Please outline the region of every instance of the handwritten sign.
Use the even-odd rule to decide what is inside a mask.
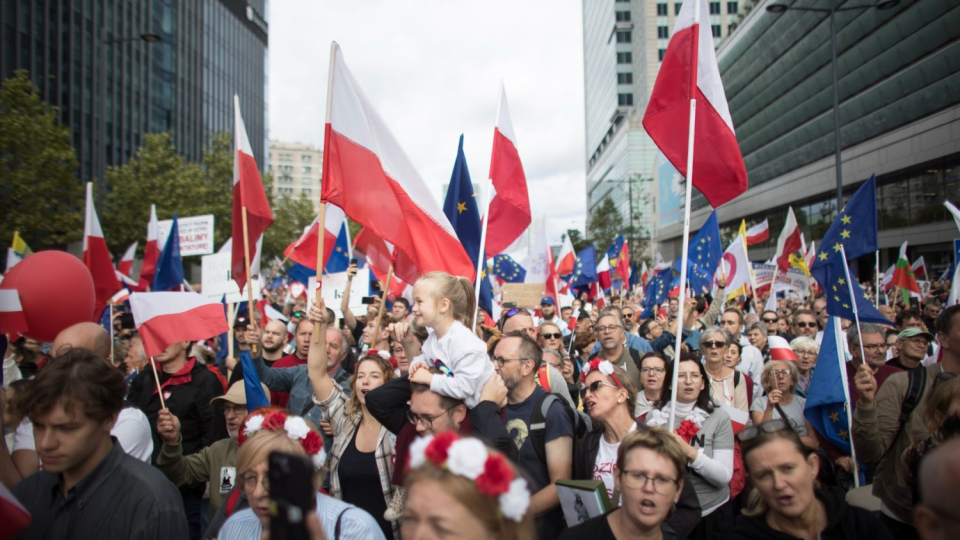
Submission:
[[[181,257],[203,255],[208,255],[214,253],[214,218],[212,214],[198,216],[178,218],[178,226],[180,241]],[[161,250],[165,244],[172,225],[172,220],[158,221],[158,244]]]
[[[507,283],[503,285],[503,302],[511,302],[515,303],[517,307],[532,309],[538,309],[541,301],[544,295],[545,288],[545,284],[541,283]]]
[[[247,300],[246,286],[241,293],[231,274],[231,251],[203,256],[201,262],[202,273],[201,280],[201,295],[219,300],[226,295],[226,303],[235,303]],[[260,298],[260,286],[259,279],[253,279],[252,283],[253,287],[253,295],[255,299]]]

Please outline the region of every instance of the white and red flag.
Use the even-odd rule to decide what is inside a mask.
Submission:
[[[604,257],[597,263],[596,270],[599,286],[601,291],[609,290],[612,286],[611,268],[610,268],[608,255],[604,251]]]
[[[135,240],[128,248],[122,257],[118,264],[117,269],[119,272],[127,276],[131,275],[132,268],[138,243]]]
[[[28,331],[28,327],[19,297],[18,291],[14,289],[0,289],[0,335],[7,334],[12,341],[17,339],[17,334],[23,334]]]
[[[393,245],[374,234],[371,230],[364,228],[358,232],[354,242],[355,253],[360,252],[377,277],[381,279],[385,278],[391,264],[394,265],[394,280],[398,279],[407,283],[414,283],[420,275],[416,266],[403,252],[397,251]]]
[[[235,106],[233,192],[231,275],[242,292],[249,277],[245,262],[245,246],[249,247],[249,255],[251,262],[254,256],[254,246],[274,220],[245,128],[240,110],[239,99],[235,94],[234,99]],[[245,208],[248,244],[244,243],[244,225],[243,214]]]
[[[120,284],[116,277],[111,256],[109,252],[97,214],[93,204],[92,183],[88,182],[86,188],[86,206],[83,245],[83,261],[90,272],[94,282],[96,299],[95,316],[99,314],[106,305],[111,296],[121,288]]]
[[[785,338],[774,335],[769,335],[767,341],[771,361],[792,361],[796,362],[797,358],[794,352]],[[772,292],[770,296],[774,296]]]
[[[498,104],[497,123],[495,127],[489,177],[492,183],[495,193],[490,202],[487,214],[484,219],[488,220],[485,247],[487,257],[492,257],[503,252],[525,231],[532,221],[532,216],[526,179],[518,151],[517,140],[510,117],[504,85],[501,81]]]
[[[720,403],[719,408],[728,414],[731,420],[731,426],[734,434],[737,434],[744,429],[749,422],[750,418],[748,412]]]
[[[640,282],[641,286],[645,287],[647,282],[649,279],[649,271],[646,262],[642,261],[640,273]]]
[[[775,263],[781,273],[786,272],[791,266],[789,259],[790,255],[802,249],[803,244],[795,216],[791,206],[789,208],[784,227],[778,239],[777,249],[774,256]]]
[[[131,293],[131,291],[125,287],[111,297],[110,302],[115,305],[123,302],[128,300]]]
[[[920,256],[917,260],[912,263],[911,268],[913,272],[915,279],[919,281],[924,280],[928,280],[926,267],[924,257]]]
[[[731,243],[724,253],[715,273],[715,276],[726,275],[726,291],[735,291],[742,287],[750,287],[752,282],[750,271],[751,265],[748,259],[747,252],[743,244],[743,237],[737,234]]]
[[[759,244],[769,239],[769,226],[768,219],[765,218],[763,221],[749,228],[746,232],[746,237],[747,245],[750,246]]]
[[[29,512],[12,493],[8,490],[6,486],[0,483],[0,517],[2,515],[3,529],[0,533],[0,539],[8,539],[13,538],[31,523],[32,518]]]
[[[716,58],[707,0],[685,0],[679,13],[642,122],[643,126],[659,148],[683,177],[692,178],[687,169],[688,159],[691,100],[695,100],[695,122],[693,126],[693,184],[715,208],[735,198],[747,189],[747,175],[729,111]]]
[[[156,212],[155,205],[151,204],[150,216],[147,229],[147,240],[145,246],[144,258],[140,272],[140,279],[152,284],[157,262],[160,252],[158,244],[158,222]]]
[[[572,274],[575,268],[576,256],[569,235],[565,235],[563,243],[556,262],[556,274],[559,276],[566,276]]]
[[[194,292],[152,292],[150,293],[133,293],[129,298],[137,330],[142,339],[144,348],[148,358],[162,353],[169,345],[179,341],[195,341],[209,338],[228,332],[228,325],[223,306],[219,300],[208,298]]]
[[[317,270],[317,252],[320,229],[317,217],[305,230],[303,234],[286,248],[283,255],[294,261],[313,270]],[[334,249],[339,232],[345,224],[345,216],[343,210],[332,204],[328,204],[325,211],[324,228],[324,266]]]

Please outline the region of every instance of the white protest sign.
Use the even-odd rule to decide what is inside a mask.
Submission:
[[[333,310],[338,318],[343,317],[340,309],[341,303],[347,284],[347,275],[345,271],[339,273],[327,274],[323,275],[322,290],[322,297],[327,307]],[[354,314],[359,316],[366,315],[366,307],[362,302],[363,297],[368,296],[369,288],[369,266],[358,270],[351,283],[349,308]],[[316,277],[311,277],[307,289],[308,310],[314,301],[316,287]]]
[[[804,274],[801,270],[792,267],[785,273],[777,272],[777,281],[774,291],[796,290],[805,295],[809,290],[809,277]],[[761,288],[769,286],[773,279],[775,266],[757,263],[752,263],[756,288]]]
[[[201,255],[206,255],[214,253],[214,218],[212,214],[198,216],[178,218],[178,225],[181,257]],[[172,220],[157,221],[158,245],[160,249],[165,245],[172,225]]]
[[[225,295],[227,303],[237,303],[248,299],[246,287],[242,293],[231,276],[231,252],[227,252],[203,256],[201,263],[202,270],[201,291],[204,296],[218,300]],[[254,299],[260,298],[260,287],[259,278],[252,281]]]

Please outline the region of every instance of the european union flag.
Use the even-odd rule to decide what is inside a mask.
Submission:
[[[631,271],[630,276],[629,285],[631,289],[640,284],[641,278],[641,269],[639,263],[633,263],[631,266]]]
[[[596,265],[597,258],[595,248],[591,245],[584,249],[578,253],[571,284],[573,288],[589,285],[598,281]]]
[[[688,260],[687,279],[695,294],[699,294],[705,288],[709,289],[713,282],[713,277],[718,263],[723,256],[723,252],[716,210],[714,210],[708,219],[690,242],[688,249]],[[682,261],[678,260],[675,265],[675,270],[680,271]]]
[[[844,382],[846,370],[845,360],[842,355],[842,351],[839,322],[837,316],[831,316],[825,328],[812,378],[808,388],[804,415],[818,433],[844,454],[851,454],[851,438],[846,405],[849,401],[848,388]],[[858,467],[862,472],[863,468],[861,463]],[[861,484],[865,483],[861,476]]]
[[[511,257],[505,254],[499,254],[494,257],[493,272],[495,276],[508,283],[523,283],[525,278],[526,273],[525,269],[521,266]]]
[[[292,280],[306,285],[309,283],[310,278],[316,276],[316,271],[298,263],[294,262],[290,268],[286,271],[286,275]]]
[[[827,281],[824,271],[829,259],[840,253],[841,245],[848,259],[854,259],[866,254],[871,254],[878,250],[878,235],[875,175],[872,175],[857,191],[844,207],[821,241],[819,252],[811,269],[811,273],[822,287]]]
[[[476,268],[481,249],[480,245],[481,237],[481,225],[480,216],[473,187],[463,151],[463,134],[459,140],[458,150],[443,209],[446,216],[453,226],[459,240]],[[492,313],[492,289],[489,281],[486,277],[486,269],[484,264],[477,279],[481,279],[478,303],[479,307],[485,310],[488,314]],[[484,253],[484,262],[486,258]]]
[[[348,269],[350,260],[349,243],[346,221],[341,226],[332,252],[324,268],[324,273],[335,273],[344,272]]]
[[[246,394],[246,404],[248,413],[258,408],[269,406],[270,402],[266,397],[262,387],[260,378],[251,358],[249,351],[243,351],[240,355],[239,359],[242,366],[244,379],[244,386]]]
[[[182,286],[184,279],[184,275],[180,250],[178,220],[178,215],[174,214],[172,225],[166,242],[158,258],[153,285],[153,291],[169,291]]]
[[[875,307],[869,296],[862,289],[856,279],[850,279],[845,259],[840,255],[828,257],[828,263],[822,266],[820,270],[823,280],[818,280],[824,291],[827,302],[826,310],[832,317],[840,317],[850,320],[855,320],[853,308],[854,301],[856,302],[857,314],[861,322],[869,322],[894,326],[893,322],[885,318]],[[849,285],[852,285],[854,298],[851,299]]]
[[[227,357],[229,350],[229,332],[222,333],[218,337],[216,356],[216,362],[218,366],[223,364],[224,359]],[[229,322],[229,316],[225,296],[223,295],[221,301],[225,317]]]
[[[672,272],[668,270],[666,271],[657,272],[650,280],[645,290],[644,298],[642,303],[645,308],[651,308],[652,306],[662,304],[668,301],[669,293],[672,287],[670,286],[673,279]]]

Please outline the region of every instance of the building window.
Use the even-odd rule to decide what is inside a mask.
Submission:
[[[616,3],[629,3],[630,0],[616,0],[615,4]]]
[[[668,5],[665,3],[658,3],[657,6],[657,15],[660,16],[664,16],[668,15]]]
[[[632,52],[617,52],[617,64],[632,64]]]
[[[633,84],[633,75],[630,71],[626,73],[617,73],[617,80],[618,84]]]
[[[665,39],[669,37],[669,31],[667,26],[658,26],[657,29],[657,37],[661,39]]]
[[[738,12],[738,3],[734,1],[730,1],[732,2],[727,2],[727,13],[730,14],[737,14]]]
[[[616,22],[631,22],[631,13],[628,11],[616,11]]]
[[[309,174],[311,173],[311,167],[309,166],[303,166],[302,169],[302,173]]]
[[[312,190],[309,188],[303,188],[301,191],[303,195],[307,196],[311,196],[312,194]]]
[[[631,32],[627,31],[616,31],[616,43],[631,43]]]
[[[311,161],[311,156],[307,155],[302,155],[301,158],[303,163],[310,163]]]
[[[677,15],[680,13],[682,5],[682,3],[675,3],[675,15]]]
[[[622,93],[618,95],[618,106],[633,106],[633,93]]]
[[[665,55],[666,49],[659,49],[658,51],[658,55],[659,61],[663,61]]]
[[[710,2],[709,5],[709,13],[712,15],[717,15],[721,13],[721,7],[720,2]]]
[[[720,25],[712,25],[711,28],[713,37],[718,38],[722,37],[722,29]]]

